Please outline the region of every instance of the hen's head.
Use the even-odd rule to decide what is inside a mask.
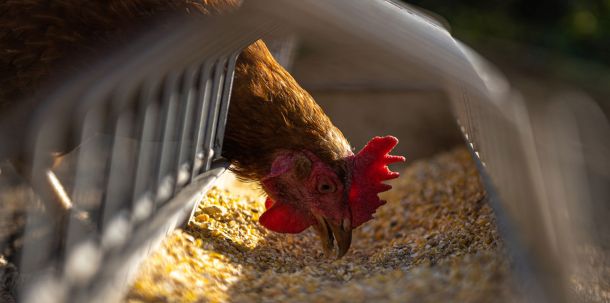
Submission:
[[[344,171],[338,172],[309,151],[283,151],[276,156],[269,174],[261,182],[268,195],[265,212],[260,218],[260,223],[270,230],[283,233],[298,233],[313,225],[320,236],[324,250],[328,254],[333,248],[335,238],[338,245],[338,257],[343,256],[348,250],[351,243],[351,230],[371,219],[377,208],[386,202],[378,198],[377,194],[390,189],[390,185],[383,184],[382,181],[398,177],[399,173],[389,171],[387,164],[404,161],[404,157],[394,156],[388,154],[399,141],[394,137],[374,137],[358,154],[349,156],[344,159]]]

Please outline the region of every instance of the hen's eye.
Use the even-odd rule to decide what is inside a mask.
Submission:
[[[319,184],[318,185],[318,191],[321,193],[330,193],[335,192],[336,189],[334,185],[330,183],[321,183]]]

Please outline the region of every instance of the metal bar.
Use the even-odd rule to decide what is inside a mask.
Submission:
[[[131,137],[134,130],[134,115],[130,110],[120,113],[117,119],[114,134],[114,141],[112,151],[109,158],[110,168],[108,176],[108,182],[103,212],[103,225],[106,229],[109,223],[120,211],[129,209],[131,205],[128,200],[131,198],[133,184],[135,173],[135,163],[134,143]]]
[[[159,168],[156,173],[157,181],[156,185],[155,202],[157,206],[166,201],[172,196],[175,183],[175,176],[172,175],[173,169],[173,163],[172,159],[175,152],[175,135],[176,115],[178,104],[178,75],[171,73],[166,80],[164,85],[163,100],[164,107],[163,112],[164,117],[162,123],[164,127],[161,146],[161,151],[159,163]]]
[[[205,166],[205,152],[203,146],[205,138],[206,126],[208,119],[208,114],[210,107],[210,102],[212,90],[211,88],[212,84],[211,73],[213,65],[210,60],[205,62],[200,68],[200,82],[198,83],[199,87],[199,99],[197,103],[196,115],[197,114],[196,130],[193,147],[194,151],[193,168],[191,174],[191,178],[193,178],[200,173],[201,169]]]
[[[221,156],[224,137],[225,128],[229,109],[232,85],[233,85],[234,73],[236,62],[239,55],[241,51],[239,51],[232,54],[229,59],[225,77],[223,87],[221,103],[221,107],[219,113],[218,122],[217,122],[215,139],[214,148],[214,158],[220,158]]]
[[[103,161],[103,165],[102,181],[102,189],[105,189],[109,188],[109,179],[111,167],[110,162],[111,151],[113,150],[115,141],[114,131],[117,129],[110,127],[113,131],[110,135],[109,141],[107,144],[107,148],[102,148],[101,160]],[[107,197],[109,193],[105,190],[103,190],[102,193],[101,203],[100,204],[97,212],[95,215],[95,219],[94,224],[96,224],[97,229],[100,234],[103,230],[104,218],[104,210],[106,207]],[[102,117],[111,117],[111,119],[103,119],[103,129],[107,129],[109,124],[112,125],[116,125],[116,117],[112,117],[113,113],[111,111],[108,107],[110,107],[111,101],[108,101],[102,109],[103,112]]]
[[[227,61],[226,57],[221,57],[216,63],[214,71],[214,76],[212,86],[212,90],[210,104],[210,109],[208,113],[208,119],[203,147],[204,157],[204,170],[208,170],[211,166],[211,162],[214,156],[214,144],[216,135],[215,135],[221,103],[221,97],[224,81],[224,71]]]
[[[157,97],[159,92],[157,88],[158,82],[150,81],[145,84],[141,97],[140,106],[142,120],[141,133],[139,138],[140,146],[137,159],[138,159],[132,200],[133,206],[133,211],[132,215],[135,222],[139,222],[147,218],[151,215],[154,208],[154,188],[155,180],[153,172],[155,169],[154,160],[158,155],[155,146],[159,142],[154,140],[161,135],[161,126],[157,124],[160,114],[160,105]]]
[[[198,67],[194,66],[188,68],[185,73],[185,77],[182,90],[180,105],[182,110],[180,115],[180,119],[182,122],[180,129],[180,138],[178,154],[176,166],[177,167],[176,178],[176,185],[175,192],[188,183],[191,179],[191,173],[193,164],[191,155],[190,154],[192,149],[188,147],[192,144],[193,133],[194,117],[195,100],[197,93],[197,87],[195,80]]]

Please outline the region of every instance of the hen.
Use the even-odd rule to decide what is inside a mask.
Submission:
[[[352,230],[370,219],[377,208],[385,203],[376,195],[392,187],[381,182],[399,176],[386,167],[390,163],[404,161],[404,157],[387,155],[398,142],[395,137],[374,137],[358,154],[353,154],[348,142],[312,98],[274,59],[262,41],[258,41],[243,50],[236,65],[234,83],[222,155],[230,161],[232,170],[242,179],[258,182],[267,194],[266,209],[259,222],[272,231],[284,233],[299,233],[311,226],[319,233],[324,251],[331,253],[336,238],[339,258],[350,248]],[[40,0],[4,1],[0,6],[0,61],[1,67],[0,110],[14,106],[12,101],[22,98],[55,72],[66,67],[77,68],[64,61],[75,49],[86,55],[95,53],[99,46],[117,37],[129,26],[144,23],[146,19],[174,10],[198,11],[204,14],[223,12],[238,7],[237,1],[221,0],[195,2],[186,0],[163,1],[147,0],[113,1],[89,1],[85,4],[75,0],[52,2]]]

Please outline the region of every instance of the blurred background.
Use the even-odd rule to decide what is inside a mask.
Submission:
[[[473,0],[451,1],[445,0],[413,0],[408,3],[417,6],[443,22],[450,30],[453,36],[469,45],[499,67],[508,77],[513,85],[527,93],[541,93],[545,89],[553,90],[558,87],[584,90],[598,102],[607,116],[610,110],[610,1],[606,0],[544,0],[538,1],[516,0]],[[531,83],[534,81],[544,81],[544,83]]]
[[[607,118],[610,111],[610,16],[610,0],[585,0],[579,1],[557,0],[532,1],[522,0],[495,1],[481,0],[416,0],[399,3],[424,12],[450,31],[453,36],[475,50],[492,63],[508,80],[511,86],[523,96],[533,115],[546,114],[545,106],[567,95],[574,96],[593,104]],[[299,45],[290,68],[295,78],[311,93],[355,147],[359,150],[373,135],[394,134],[404,142],[396,148],[410,161],[429,156],[441,150],[446,150],[463,141],[454,122],[442,89],[433,85],[438,79],[428,79],[415,69],[411,75],[398,74],[384,66],[377,66],[364,58],[371,53],[360,45],[350,45],[343,41],[332,41],[328,47],[309,48]],[[404,77],[412,79],[408,82],[395,80]],[[574,104],[578,101],[567,101]]]

